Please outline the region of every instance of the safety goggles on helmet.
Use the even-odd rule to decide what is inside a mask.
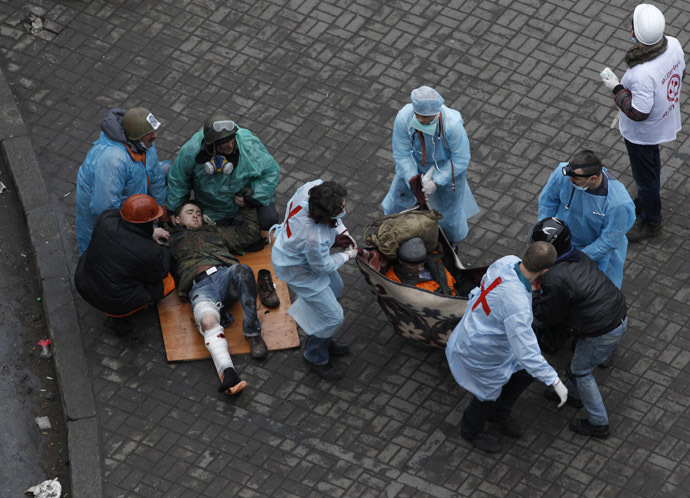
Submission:
[[[593,175],[597,175],[601,172],[602,168],[601,162],[595,162],[587,163],[585,164],[572,166],[572,163],[568,163],[566,166],[562,167],[562,174],[566,176],[578,178],[587,178]],[[582,174],[578,174],[573,171],[576,169],[580,169],[584,172]]]
[[[230,120],[223,120],[221,121],[216,121],[210,126],[214,131],[219,133],[223,131],[232,131],[235,129],[235,125],[234,121]]]

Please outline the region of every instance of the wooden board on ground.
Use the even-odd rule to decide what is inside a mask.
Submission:
[[[158,303],[158,312],[168,361],[189,361],[210,358],[202,337],[195,326],[190,303],[179,298],[176,290]],[[257,309],[259,318],[262,324],[262,335],[270,351],[285,349],[298,348],[300,344],[295,322],[287,313],[291,303],[286,282],[276,279],[271,262],[271,246],[267,246],[262,251],[246,254],[238,259],[252,268],[256,277],[260,269],[270,269],[280,303],[280,307],[271,310],[262,305],[257,296]],[[236,302],[229,310],[234,317],[233,323],[224,331],[228,344],[230,355],[247,354],[251,351],[242,331],[243,314],[240,303]]]

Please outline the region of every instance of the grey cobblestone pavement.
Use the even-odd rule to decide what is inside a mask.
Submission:
[[[100,117],[111,107],[148,106],[163,123],[157,145],[161,159],[171,158],[213,109],[222,108],[259,136],[280,163],[283,175],[277,200],[281,208],[300,183],[319,177],[344,182],[350,191],[346,223],[354,234],[380,214],[380,203],[394,174],[390,145],[393,118],[413,88],[425,84],[435,87],[464,118],[473,153],[468,178],[482,211],[473,220],[463,248],[465,264],[484,265],[503,255],[523,252],[525,234],[536,218],[538,193],[554,166],[582,146],[596,150],[617,176],[633,191],[625,147],[617,131],[608,129],[614,112],[612,100],[597,78],[605,64],[622,75],[624,50],[628,47],[632,1],[484,1],[268,0],[20,1],[0,2],[0,64],[27,126],[58,221],[57,229],[71,270],[77,262],[74,217],[76,171],[99,130]],[[346,323],[340,335],[352,345],[345,379],[333,384],[307,372],[298,351],[272,353],[264,363],[238,356],[235,363],[251,388],[233,400],[218,394],[211,361],[167,364],[155,311],[140,313],[141,342],[126,342],[101,329],[103,316],[75,297],[98,420],[105,497],[346,496],[688,497],[690,486],[690,305],[690,266],[688,200],[690,184],[684,164],[690,151],[687,88],[683,116],[685,127],[675,142],[662,147],[665,234],[629,248],[623,288],[630,306],[629,326],[612,368],[596,372],[611,416],[612,438],[602,442],[575,435],[567,428],[575,410],[567,406],[558,411],[541,396],[542,385],[533,385],[516,405],[516,416],[528,429],[519,441],[503,439],[506,452],[493,456],[481,455],[461,439],[457,424],[470,396],[452,380],[442,352],[396,336],[353,265],[344,267]],[[666,1],[661,6],[667,18],[667,31],[689,49],[690,1]],[[31,35],[24,27],[30,13],[45,19],[44,28]],[[566,364],[562,356],[553,360],[561,370]]]

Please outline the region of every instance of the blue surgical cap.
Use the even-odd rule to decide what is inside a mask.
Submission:
[[[444,100],[438,92],[432,88],[427,86],[423,86],[416,89],[411,92],[411,98],[414,112],[424,116],[430,116],[439,113],[444,102]]]

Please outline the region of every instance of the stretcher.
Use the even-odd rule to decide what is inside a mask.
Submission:
[[[439,227],[439,245],[444,255],[443,264],[456,279],[457,296],[444,295],[394,281],[384,275],[393,262],[389,261],[374,247],[369,247],[359,254],[356,260],[357,265],[375,299],[386,315],[395,332],[402,337],[416,340],[435,347],[444,348],[449,336],[466,311],[469,291],[479,284],[488,267],[464,268],[441,228]],[[418,195],[419,205],[412,209],[427,209],[423,196]],[[414,191],[421,192],[421,188],[411,183]]]
[[[238,257],[239,261],[251,267],[256,277],[260,269],[270,270],[281,305],[274,309],[269,309],[262,305],[257,295],[257,312],[262,325],[262,335],[269,351],[300,348],[300,341],[295,321],[286,313],[291,304],[287,283],[275,277],[271,261],[271,244],[260,251],[247,253]],[[168,362],[201,360],[211,357],[198,330],[195,325],[190,303],[177,295],[177,291],[173,291],[158,303],[158,313]],[[224,331],[228,344],[230,355],[247,354],[251,351],[242,331],[243,314],[241,306],[238,302],[227,310],[234,316],[234,321]]]

